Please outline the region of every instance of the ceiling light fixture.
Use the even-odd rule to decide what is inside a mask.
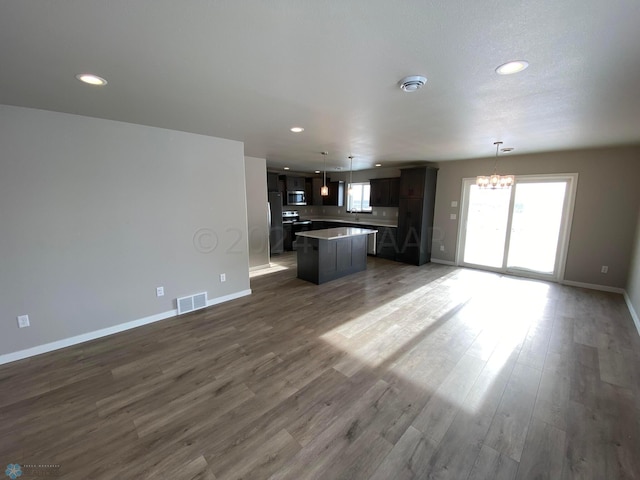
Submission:
[[[326,157],[328,154],[328,152],[321,152],[324,157],[324,172],[323,185],[320,192],[321,196],[328,196],[329,192],[329,190],[326,184]]]
[[[316,175],[317,174],[321,173],[321,171],[319,170],[315,170]]]
[[[379,163],[377,163],[376,162],[375,167],[380,167],[383,165]]]
[[[409,76],[404,78],[400,80],[399,85],[402,90],[406,92],[413,92],[419,89],[426,84],[427,80],[426,77],[413,75],[415,76]]]
[[[93,74],[85,73],[82,73],[75,75],[75,78],[82,82],[90,85],[99,86],[103,86],[107,84],[107,81],[103,78]]]
[[[294,133],[300,133],[304,131],[304,128],[300,127],[294,127],[290,128],[290,131]]]
[[[290,167],[284,167],[283,166],[284,170],[290,170]]]
[[[500,75],[508,75],[517,73],[522,71],[528,67],[529,63],[523,60],[518,60],[516,61],[511,61],[506,63],[499,66],[495,69],[496,73]]]
[[[498,153],[499,149],[503,142],[499,141],[494,143],[496,146],[496,153],[494,165],[494,173],[489,176],[478,176],[476,180],[476,185],[481,188],[489,188],[493,189],[500,188],[508,188],[512,186],[515,179],[514,175],[497,175]],[[502,151],[511,151],[514,149],[509,147],[507,148],[503,148]]]

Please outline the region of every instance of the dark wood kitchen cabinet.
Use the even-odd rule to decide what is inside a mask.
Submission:
[[[321,188],[323,184],[323,179],[320,177],[311,177],[306,179],[306,197],[307,205],[322,206],[323,204],[323,198],[321,195]]]
[[[285,180],[285,186],[287,191],[305,191],[305,177],[288,175],[284,175],[280,177]]]
[[[398,228],[397,232],[398,252],[395,260],[416,265],[421,265],[430,261],[431,255],[437,172],[437,168],[431,167],[417,167],[419,168],[402,169],[400,180],[400,196],[398,214]]]
[[[376,238],[376,256],[394,261],[398,252],[397,239],[397,228],[393,227],[386,227],[379,226],[375,227],[370,227],[378,230]]]
[[[332,182],[326,182],[329,190],[329,195],[324,197],[323,198],[323,205],[328,206],[337,206],[341,207],[344,206],[344,181],[336,181]]]
[[[268,192],[278,192],[279,190],[279,175],[276,173],[271,172],[267,172],[267,182]]]
[[[401,170],[400,185],[400,198],[424,198],[424,194],[426,183],[426,167],[420,167]]]
[[[397,207],[399,203],[399,194],[400,178],[394,178],[372,179],[371,178],[370,183],[371,188],[370,201],[370,206],[387,207]]]

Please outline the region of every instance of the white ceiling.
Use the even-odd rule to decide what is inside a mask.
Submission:
[[[0,103],[52,110],[186,131],[244,141],[246,155],[267,158],[269,166],[309,171],[322,166],[321,150],[329,151],[328,166],[348,165],[347,155],[355,154],[354,168],[368,168],[378,161],[388,166],[416,160],[437,161],[492,156],[496,139],[516,148],[514,154],[588,147],[640,143],[640,0],[486,0],[482,1],[376,0],[0,0]],[[495,67],[514,58],[530,61],[530,68],[513,76],[497,76]],[[429,79],[423,90],[407,94],[396,85],[403,76],[421,74]],[[107,78],[108,86],[100,88],[83,85],[73,77],[78,72],[91,72]],[[295,124],[306,129],[297,135],[288,131]]]

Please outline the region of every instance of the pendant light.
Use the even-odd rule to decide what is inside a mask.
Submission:
[[[347,211],[352,211],[350,212],[355,213],[353,207],[353,183],[352,179],[353,167],[353,160],[354,156],[350,155],[352,156],[347,157],[350,159],[350,170],[349,183],[347,193],[348,198],[347,201]],[[356,212],[356,216],[357,218],[357,214]]]
[[[514,175],[500,175],[497,173],[498,155],[499,148],[504,142],[498,141],[493,143],[496,145],[496,153],[494,165],[494,171],[492,175],[488,176],[478,176],[476,180],[476,185],[481,188],[489,188],[493,189],[500,188],[510,188],[514,182]],[[504,152],[512,151],[514,148],[503,148]]]
[[[328,152],[321,152],[324,157],[324,170],[323,185],[320,192],[321,196],[328,196],[329,194],[329,190],[327,185],[326,184],[326,157],[328,154]]]

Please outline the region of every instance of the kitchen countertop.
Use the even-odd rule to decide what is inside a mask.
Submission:
[[[392,227],[397,228],[397,220],[395,221],[386,222],[378,220],[374,220],[369,214],[367,217],[361,217],[357,222],[355,219],[343,218],[310,217],[304,217],[307,219],[314,221],[321,221],[341,223],[352,224],[358,224],[374,226],[381,227]]]
[[[376,230],[352,227],[341,227],[337,228],[333,228],[321,230],[314,230],[295,233],[297,236],[301,236],[323,240],[332,240],[340,238],[351,237],[376,233]]]

